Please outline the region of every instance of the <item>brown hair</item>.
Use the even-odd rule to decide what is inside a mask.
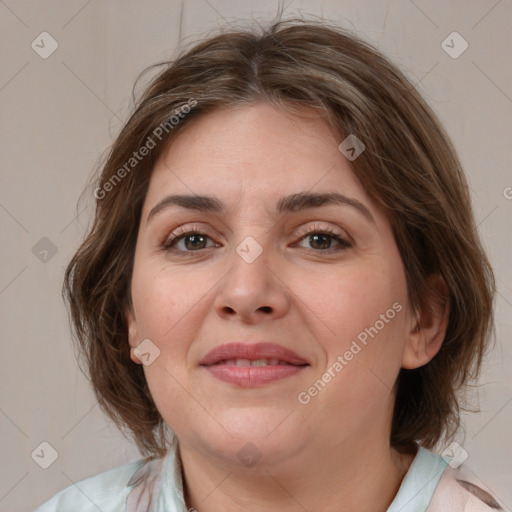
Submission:
[[[267,28],[228,30],[202,41],[163,66],[163,70],[154,77],[135,105],[135,110],[110,149],[97,184],[95,220],[88,235],[72,259],[66,271],[63,292],[68,303],[79,348],[88,366],[88,370],[99,404],[121,429],[127,427],[143,454],[160,457],[167,451],[166,427],[152,399],[141,366],[131,363],[125,314],[131,304],[130,283],[139,220],[153,165],[175,136],[189,121],[215,109],[263,100],[298,114],[305,107],[316,109],[341,138],[354,134],[365,144],[365,150],[351,165],[369,194],[384,208],[390,219],[405,268],[410,304],[416,309],[430,292],[427,277],[435,273],[442,275],[449,291],[449,322],[443,346],[429,364],[414,370],[399,371],[390,445],[405,451],[418,443],[430,449],[442,439],[453,435],[461,420],[457,393],[470,379],[477,377],[492,329],[494,276],[477,235],[466,181],[453,145],[433,112],[407,78],[376,49],[353,34],[323,22],[292,20],[272,22]],[[151,139],[155,144],[142,159],[133,160],[135,153]]]

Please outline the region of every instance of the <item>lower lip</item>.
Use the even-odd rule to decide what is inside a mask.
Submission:
[[[276,381],[297,374],[307,366],[282,365],[241,367],[222,365],[211,365],[209,366],[204,366],[214,377],[220,380],[243,387],[252,387],[263,384]]]

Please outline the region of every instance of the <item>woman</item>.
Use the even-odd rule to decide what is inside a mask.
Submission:
[[[458,391],[478,373],[492,328],[493,274],[477,236],[467,187],[455,149],[432,111],[403,74],[368,44],[337,28],[318,23],[292,20],[273,24],[261,33],[234,30],[202,41],[168,65],[150,83],[111,150],[95,191],[97,203],[94,225],[66,271],[65,290],[77,335],[100,404],[119,426],[131,432],[145,459],[111,470],[65,490],[40,508],[40,512],[76,510],[141,511],[390,511],[499,510],[499,504],[463,472],[464,449],[455,443],[444,458],[429,450],[450,440],[459,424]]]

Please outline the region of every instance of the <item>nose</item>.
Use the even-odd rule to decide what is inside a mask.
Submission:
[[[225,319],[236,320],[251,324],[283,317],[289,309],[290,299],[290,290],[279,274],[278,269],[272,269],[265,249],[258,258],[250,263],[246,261],[234,251],[229,270],[219,284],[214,302],[214,308],[218,315]]]

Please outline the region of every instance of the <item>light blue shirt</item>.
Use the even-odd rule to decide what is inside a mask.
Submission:
[[[39,508],[35,512],[107,512],[189,512],[184,502],[181,464],[175,443],[164,459],[156,459],[146,464],[141,460],[115,468],[77,483],[61,491]],[[442,457],[420,447],[394,499],[387,512],[425,512],[447,464]],[[153,482],[153,486],[141,486],[142,482]],[[141,489],[146,489],[147,493],[139,496]]]

